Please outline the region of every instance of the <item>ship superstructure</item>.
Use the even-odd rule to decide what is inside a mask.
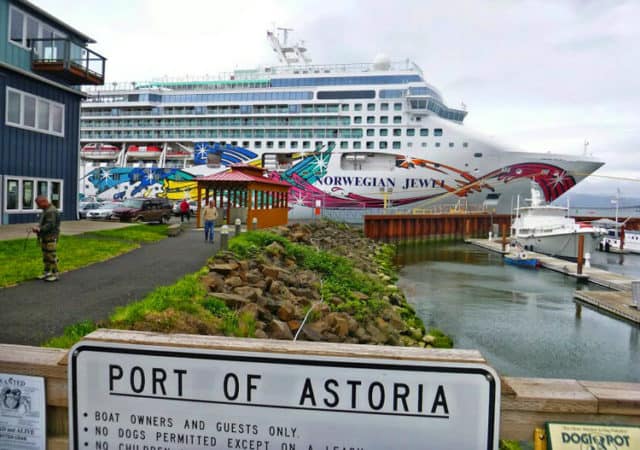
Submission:
[[[195,186],[194,177],[222,170],[235,163],[258,164],[270,170],[270,176],[293,184],[291,199],[299,206],[314,206],[319,199],[324,206],[350,208],[453,203],[461,196],[470,204],[505,212],[513,205],[512,198],[529,191],[529,180],[534,178],[550,202],[603,164],[588,158],[511,151],[469,131],[463,124],[467,110],[448,107],[439,91],[427,82],[420,68],[410,60],[394,61],[379,56],[373,63],[334,65],[312,65],[302,44],[287,45],[270,32],[267,37],[284,65],[236,71],[221,76],[106,85],[99,89],[87,91],[89,97],[83,104],[81,122],[82,164],[81,193],[112,198],[155,195],[183,198]]]

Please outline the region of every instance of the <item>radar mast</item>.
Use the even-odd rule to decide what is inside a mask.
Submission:
[[[305,65],[310,63],[311,59],[305,54],[307,50],[304,46],[304,42],[300,41],[289,46],[287,42],[290,31],[295,31],[291,28],[278,27],[275,31],[267,31],[267,38],[268,38],[272,48],[278,55],[279,60],[286,65],[291,65],[300,64]],[[278,32],[282,37],[282,39],[275,33]]]

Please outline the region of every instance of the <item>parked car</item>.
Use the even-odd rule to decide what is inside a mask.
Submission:
[[[101,203],[97,202],[90,202],[88,203],[81,203],[78,209],[79,218],[82,219],[86,219],[88,211],[98,209],[101,205]]]
[[[152,222],[167,223],[171,217],[172,211],[172,206],[168,199],[160,198],[132,198],[124,201],[120,207],[114,209],[113,213],[120,221],[127,222],[133,221],[140,222]]]
[[[87,211],[87,219],[99,219],[108,220],[114,217],[114,211],[115,209],[123,206],[123,204],[118,202],[102,202],[104,203],[99,203],[99,207],[95,209],[91,209]]]
[[[195,216],[195,215],[197,211],[197,202],[193,200],[188,202],[189,204],[189,208],[191,216]],[[174,203],[173,208],[173,213],[175,216],[179,216],[181,211],[180,209],[180,205],[182,201],[179,201]]]

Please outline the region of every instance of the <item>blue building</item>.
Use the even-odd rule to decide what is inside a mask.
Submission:
[[[67,220],[76,218],[78,181],[80,102],[84,96],[80,89],[82,85],[101,85],[104,81],[105,58],[88,49],[87,45],[95,41],[29,2],[21,0],[0,0],[0,224],[35,222],[39,211],[34,199],[39,195],[46,195]]]

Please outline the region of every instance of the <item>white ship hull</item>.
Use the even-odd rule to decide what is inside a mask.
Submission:
[[[587,253],[593,254],[598,248],[601,238],[599,233],[577,233],[572,233],[549,235],[542,235],[526,237],[518,237],[518,242],[528,249],[532,251],[560,258],[573,260],[577,259],[579,244],[579,236],[584,236],[584,251],[583,255]]]

